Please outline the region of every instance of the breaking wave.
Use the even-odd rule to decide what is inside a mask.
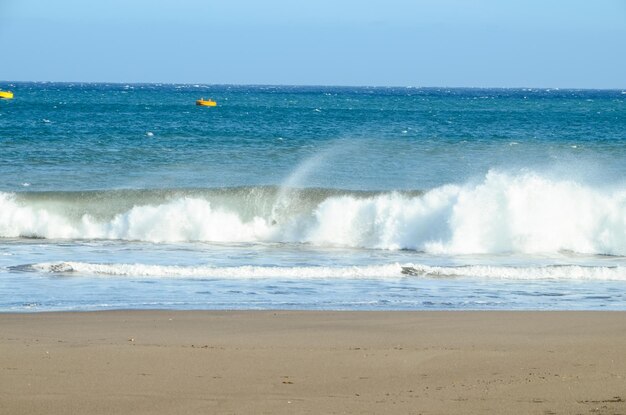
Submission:
[[[0,193],[0,238],[96,239],[129,240],[156,242],[202,241],[211,242],[275,242],[376,249],[407,249],[439,254],[520,253],[552,253],[564,251],[589,254],[626,256],[626,188],[601,189],[569,180],[555,180],[533,173],[514,175],[490,171],[481,182],[442,186],[428,191],[380,192],[361,192],[326,189],[287,189],[275,187],[251,187],[216,189],[162,190],[125,190],[82,192],[44,192]]]

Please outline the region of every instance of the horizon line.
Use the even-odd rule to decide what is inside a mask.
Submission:
[[[626,88],[614,87],[597,88],[587,87],[573,87],[519,86],[424,86],[402,85],[364,85],[316,84],[299,84],[245,83],[213,83],[191,82],[149,82],[99,81],[52,81],[48,80],[42,81],[4,80],[0,80],[0,83],[15,84],[25,83],[56,84],[90,84],[137,85],[196,85],[208,87],[298,87],[321,88],[366,88],[389,89],[474,89],[478,90],[483,89],[521,90],[525,89],[550,90],[579,90],[602,91],[624,91]]]

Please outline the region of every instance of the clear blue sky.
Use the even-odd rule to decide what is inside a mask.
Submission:
[[[27,81],[171,82],[176,83],[421,86],[626,88],[626,0],[304,0],[0,0],[0,80]]]

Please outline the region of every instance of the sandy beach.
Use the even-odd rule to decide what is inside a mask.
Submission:
[[[257,312],[118,311],[111,312],[0,314],[0,414],[209,414],[377,413],[384,414],[509,414],[626,414],[626,313],[616,312]]]

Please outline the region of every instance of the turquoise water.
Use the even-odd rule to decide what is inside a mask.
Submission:
[[[125,308],[222,309],[227,308],[382,309],[625,309],[626,265],[626,96],[625,91],[297,87],[111,84],[0,83],[0,88],[14,90],[16,99],[0,104],[0,311],[28,311]],[[217,108],[196,107],[193,102],[201,97],[217,99]]]

